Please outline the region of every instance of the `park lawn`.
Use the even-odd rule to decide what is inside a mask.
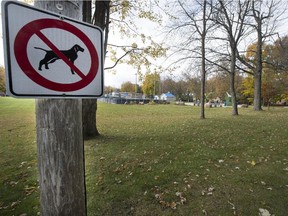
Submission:
[[[258,215],[260,209],[265,209],[275,215],[288,215],[288,138],[287,128],[288,116],[288,109],[282,108],[272,108],[268,111],[254,112],[251,108],[239,110],[240,116],[231,116],[231,108],[218,108],[206,109],[206,120],[199,120],[199,107],[168,105],[115,105],[99,103],[97,116],[98,126],[101,136],[85,142],[88,215],[233,215]],[[39,211],[39,192],[37,188],[37,159],[35,137],[35,124],[34,101],[6,98],[0,98],[0,164],[2,168],[0,178],[0,215],[17,215],[24,213],[35,216]]]
[[[36,215],[39,210],[39,202],[37,164],[35,116],[34,111],[34,100],[18,100],[10,98],[0,98],[0,164],[1,168],[0,177],[0,215],[19,215],[26,212],[29,215]]]

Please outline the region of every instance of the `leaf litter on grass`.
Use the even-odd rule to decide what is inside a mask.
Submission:
[[[288,157],[287,141],[288,137],[285,128],[287,121],[287,113],[280,110],[258,113],[248,110],[243,110],[238,118],[233,118],[223,109],[207,110],[208,119],[201,122],[198,118],[198,108],[166,106],[124,106],[113,106],[99,103],[98,116],[98,125],[102,136],[85,144],[87,157],[87,185],[89,196],[89,212],[100,212],[109,215],[109,207],[118,206],[115,212],[125,213],[148,212],[143,209],[149,206],[149,211],[159,215],[174,212],[184,215],[191,212],[195,215],[208,214],[223,215],[228,212],[233,214],[235,206],[238,215],[257,215],[260,208],[269,210],[270,214],[283,215],[288,199],[283,190],[287,191],[287,163],[284,159]],[[163,194],[161,200],[155,199],[155,194]],[[24,184],[28,188],[34,184]],[[216,189],[210,193],[211,187]],[[205,191],[205,195],[201,196],[202,191]],[[19,160],[14,167],[19,166]],[[261,185],[263,181],[267,185]]]

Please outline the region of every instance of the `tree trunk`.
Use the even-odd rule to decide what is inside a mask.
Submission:
[[[41,215],[46,216],[65,216],[76,215],[74,216],[86,215],[85,185],[84,166],[84,154],[82,133],[81,100],[43,99],[36,101],[36,119],[37,135],[38,157],[39,175],[41,210]]]
[[[206,78],[205,69],[206,68],[202,68],[201,75],[201,91],[200,102],[201,107],[200,110],[201,108],[200,115],[200,119],[205,119],[205,102],[206,104],[205,97],[205,90]],[[203,67],[203,65],[201,66]]]
[[[204,0],[203,9],[203,30],[201,36],[201,51],[202,59],[201,66],[201,98],[200,100],[201,104],[200,119],[205,119],[205,103],[206,103],[205,99],[205,95],[206,77],[206,52],[205,48],[206,30],[206,21],[207,23],[206,16],[206,8],[207,2],[208,1]]]
[[[260,111],[262,110],[261,103],[261,97],[262,73],[262,35],[261,24],[257,24],[259,25],[258,33],[258,38],[256,54],[256,69],[254,73],[254,110],[256,111]]]
[[[238,115],[238,111],[237,100],[235,88],[235,75],[234,73],[230,73],[230,91],[232,102],[232,115]]]
[[[86,139],[100,135],[99,134],[99,132],[97,128],[97,121],[96,117],[97,109],[97,99],[83,99],[82,102],[82,110],[83,130],[83,135],[84,139]],[[92,4],[91,0],[86,0],[88,1],[83,1],[83,21],[89,23],[93,22],[92,21],[92,16],[91,12],[92,8]]]
[[[235,79],[236,57],[236,52],[235,54],[236,46],[235,48],[231,47],[231,56],[230,73],[230,91],[232,102],[232,115],[238,115],[238,111],[237,100],[235,88]]]
[[[254,106],[254,110],[256,111],[260,111],[262,110],[261,103],[261,86],[262,80],[261,82],[262,78],[261,79],[262,75],[259,71],[258,72],[257,70],[255,74],[254,72],[254,102],[253,100]]]
[[[97,136],[99,135],[99,132],[97,128],[97,99],[83,99],[83,131],[84,139]],[[106,51],[108,35],[108,28],[109,20],[107,20],[109,16],[108,15],[109,13],[110,1],[101,1],[97,0],[95,3],[95,13],[93,16],[94,24],[98,26],[104,31],[105,26],[107,29],[105,33],[105,35],[104,55],[106,55]],[[84,10],[83,17],[84,21],[91,23],[92,20],[90,11],[85,11],[91,9],[91,0],[90,0],[84,3]]]
[[[83,125],[83,131],[84,139],[86,139],[100,135],[99,134],[96,124],[97,122],[96,111],[97,113],[97,99],[83,99],[82,102],[82,107]]]
[[[35,104],[36,110],[36,124],[37,140],[39,177],[40,193],[41,215],[46,216],[76,216],[87,215],[86,210],[84,154],[82,127],[82,103],[80,99],[38,99]],[[76,1],[72,2],[68,1],[41,1],[35,0],[35,6],[58,13],[77,19],[81,19],[82,13],[82,1]],[[65,9],[60,11],[56,8],[62,8],[58,5]]]

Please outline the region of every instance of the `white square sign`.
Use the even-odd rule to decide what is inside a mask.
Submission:
[[[42,97],[89,98],[98,97],[103,94],[103,33],[101,29],[95,26],[65,17],[46,11],[13,1],[2,1],[2,13],[5,59],[5,64],[8,94],[17,97]]]

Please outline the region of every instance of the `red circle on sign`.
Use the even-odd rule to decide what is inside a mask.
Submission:
[[[45,88],[56,91],[60,91],[64,92],[75,91],[83,88],[92,82],[97,74],[99,65],[99,60],[97,52],[93,44],[89,38],[80,30],[74,26],[68,23],[61,20],[51,19],[40,19],[31,22],[22,27],[18,33],[15,39],[14,48],[15,57],[20,67],[27,76],[36,83]],[[91,66],[89,71],[87,75],[83,77],[80,81],[73,83],[66,84],[64,83],[58,83],[47,79],[39,74],[33,67],[30,63],[28,56],[27,49],[28,43],[31,37],[39,32],[43,29],[47,29],[48,28],[56,28],[65,30],[73,34],[79,38],[86,46],[90,54],[91,60]]]

